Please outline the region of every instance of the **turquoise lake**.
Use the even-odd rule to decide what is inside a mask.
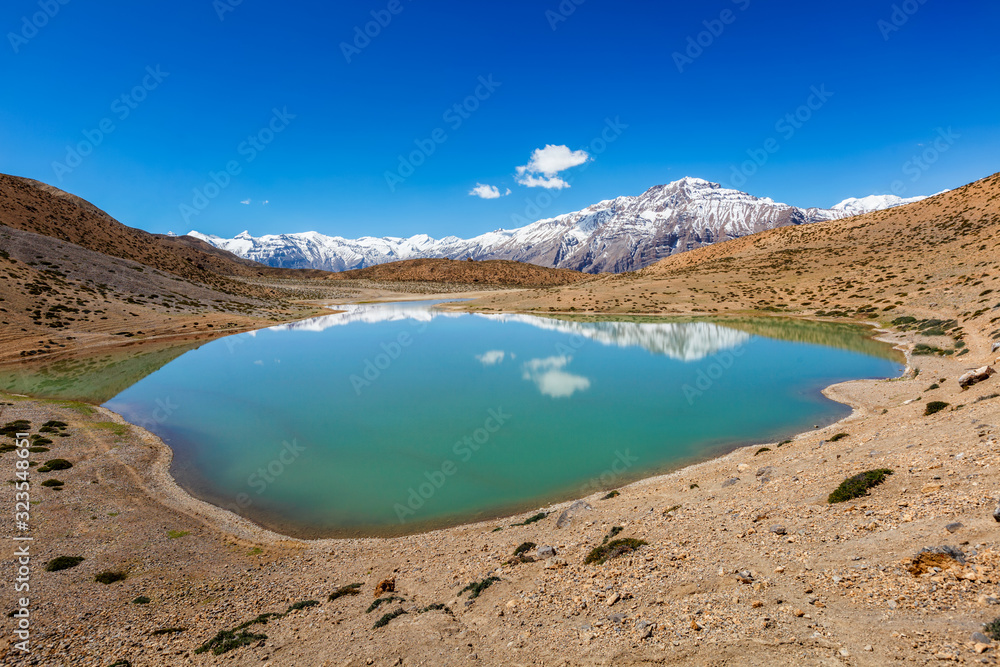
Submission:
[[[569,321],[522,315],[481,315],[434,310],[432,302],[345,306],[349,311],[217,340],[181,355],[111,399],[104,405],[159,435],[175,452],[172,474],[192,494],[283,533],[305,537],[401,534],[505,515],[608,489],[753,443],[774,441],[845,417],[851,410],[822,396],[821,388],[848,379],[897,377],[904,368],[898,353],[865,337],[859,327],[841,328],[769,321],[760,336],[753,325],[734,327],[714,322]]]

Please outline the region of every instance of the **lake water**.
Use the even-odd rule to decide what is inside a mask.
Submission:
[[[221,339],[184,353],[115,396],[104,405],[161,436],[175,452],[172,474],[193,494],[281,532],[307,537],[398,534],[504,515],[610,488],[755,442],[773,441],[847,416],[849,409],[822,396],[821,388],[846,379],[896,377],[904,367],[898,353],[863,336],[859,329],[768,320],[762,336],[751,319],[725,326],[709,321],[675,322],[567,321],[533,316],[462,314],[432,309],[432,302],[348,306],[346,312]]]

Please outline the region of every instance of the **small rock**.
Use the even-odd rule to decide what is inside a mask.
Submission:
[[[721,487],[723,488],[734,485],[740,481],[740,478],[736,477],[727,480],[722,483]]]
[[[976,643],[974,647],[975,653],[980,654],[984,653],[990,649],[990,645],[983,643]]]
[[[753,582],[753,578],[752,573],[748,570],[741,570],[736,573],[737,579],[742,583],[746,584],[750,584]]]
[[[545,559],[556,556],[556,551],[553,546],[548,545],[545,545],[538,547],[537,552],[538,558]]]
[[[770,527],[770,532],[779,535],[785,535],[787,531],[786,530],[785,526],[776,524]]]
[[[566,567],[567,563],[565,559],[561,558],[554,558],[545,565],[545,569],[558,569]]]
[[[959,386],[963,389],[985,380],[997,372],[990,366],[984,366],[979,368],[969,371],[962,375],[958,380]]]
[[[609,606],[613,606],[616,602],[620,600],[620,595],[617,593],[613,593],[607,600],[607,605]]]
[[[991,645],[991,639],[984,634],[980,632],[975,632],[971,634],[971,639],[974,643]]]
[[[993,517],[995,521],[1000,522],[1000,505],[998,505],[998,506],[993,512]]]
[[[799,617],[803,617],[805,614],[804,610],[797,608],[793,611],[794,616]]]
[[[962,523],[956,522],[945,525],[945,528],[948,532],[953,533],[957,532],[960,529],[964,527]]]
[[[692,630],[697,631],[703,630],[702,629],[703,625],[702,627],[695,619],[691,619],[690,626]]]
[[[873,646],[871,645],[867,645],[864,647],[864,651],[869,652],[873,652]]]

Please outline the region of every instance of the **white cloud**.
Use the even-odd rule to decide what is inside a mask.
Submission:
[[[251,204],[251,200],[249,199],[245,199],[247,200],[242,200],[240,203],[244,205],[249,205]]]
[[[507,354],[502,350],[492,350],[476,356],[476,359],[485,366],[490,366],[498,364],[502,362]]]
[[[582,150],[573,151],[564,145],[548,145],[534,151],[527,165],[516,167],[517,179],[518,183],[527,187],[541,187],[549,189],[560,189],[569,187],[569,183],[556,175],[563,171],[584,164],[592,159],[586,151]]]
[[[523,365],[523,379],[532,381],[543,395],[555,398],[562,398],[569,397],[576,392],[588,389],[591,383],[588,378],[568,373],[562,370],[571,361],[573,357],[563,356],[558,357],[538,358],[530,360]]]
[[[485,199],[496,199],[511,194],[511,190],[508,188],[505,193],[501,193],[498,187],[492,185],[477,183],[476,187],[471,190],[468,194],[472,196],[476,196]]]
[[[265,206],[269,204],[269,200],[265,200],[261,203]]]

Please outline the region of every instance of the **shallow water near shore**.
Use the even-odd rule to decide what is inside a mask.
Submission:
[[[305,537],[403,534],[501,516],[617,486],[756,442],[771,442],[845,417],[851,409],[821,395],[823,387],[849,379],[897,377],[903,370],[903,358],[887,345],[874,346],[860,327],[829,329],[829,344],[817,344],[817,329],[769,322],[764,336],[713,321],[579,321],[519,315],[482,315],[435,310],[432,302],[348,306],[346,312],[228,337],[187,352],[118,394],[104,405],[159,435],[174,451],[173,475],[191,493],[282,533]]]

